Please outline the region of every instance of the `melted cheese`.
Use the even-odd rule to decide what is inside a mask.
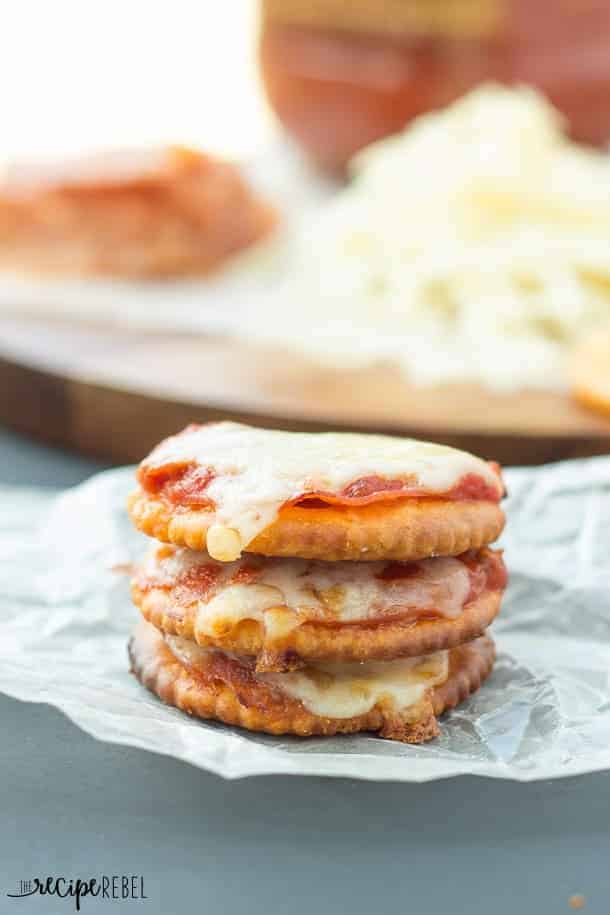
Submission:
[[[178,636],[163,635],[163,639],[176,659],[181,663],[187,666],[195,669],[204,670],[209,659],[213,653],[212,649],[203,648],[191,641]]]
[[[308,711],[318,716],[334,718],[348,718],[365,714],[379,703],[387,704],[399,712],[421,701],[427,690],[446,681],[449,669],[448,651],[441,651],[427,656],[386,662],[330,664],[316,664],[295,672],[256,674],[255,679],[301,702]],[[176,658],[189,667],[205,669],[214,650],[202,648],[184,638],[165,636],[166,643]]]
[[[259,679],[272,685],[291,697],[302,702],[307,710],[318,716],[336,718],[349,718],[367,713],[380,702],[390,705],[398,712],[410,707],[421,700],[428,689],[445,682],[448,675],[448,652],[442,651],[428,656],[384,662],[329,664],[316,664],[302,670],[281,674],[272,673],[257,675]]]
[[[221,564],[205,554],[183,549],[170,551],[165,547],[152,552],[142,568],[143,581],[171,588],[186,580],[201,567],[213,567],[217,575],[213,588],[197,601],[196,635],[217,636],[224,634],[245,619],[255,620],[263,625],[269,638],[279,638],[306,620],[329,620],[339,622],[351,622],[413,611],[433,611],[449,619],[459,616],[470,592],[470,573],[464,562],[452,557],[438,557],[406,565],[409,576],[385,579],[381,576],[389,564],[385,562],[358,563],[310,561],[299,559],[262,558]],[[231,583],[241,571],[254,567],[256,571],[249,582]],[[190,603],[198,598],[196,584],[190,586],[184,600]],[[392,568],[401,568],[399,563],[391,563]]]
[[[194,463],[213,471],[215,475],[205,490],[206,494],[216,505],[215,520],[208,543],[209,554],[221,561],[232,561],[274,520],[283,504],[308,492],[324,491],[338,493],[353,481],[369,476],[379,476],[389,480],[409,478],[415,490],[441,494],[453,489],[466,474],[476,474],[501,493],[499,477],[486,462],[467,453],[444,446],[408,439],[341,433],[308,434],[259,429],[229,422],[206,425],[166,439],[143,462],[143,468],[157,468],[176,463]]]
[[[283,608],[282,594],[275,588],[260,584],[241,585],[237,584],[226,588],[208,602],[200,602],[195,625],[195,633],[213,636],[221,635],[229,631],[241,621],[247,619],[256,620],[263,625],[270,638],[278,638],[286,634],[301,623],[298,615]]]

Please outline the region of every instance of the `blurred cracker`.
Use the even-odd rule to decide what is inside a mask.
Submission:
[[[568,374],[572,392],[575,397],[580,403],[589,408],[610,416],[610,327],[603,329],[599,329],[589,335],[574,348],[568,365]]]

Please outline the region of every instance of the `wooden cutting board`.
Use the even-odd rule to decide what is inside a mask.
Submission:
[[[498,396],[470,384],[431,389],[413,388],[393,368],[347,371],[324,370],[290,352],[245,344],[222,338],[150,334],[57,321],[1,317],[0,322],[0,421],[38,439],[118,462],[138,461],[158,440],[191,422],[230,418],[262,425],[301,430],[343,429],[413,435],[452,444],[508,464],[537,463],[578,456],[610,453],[610,420],[589,412],[561,394],[533,392]]]

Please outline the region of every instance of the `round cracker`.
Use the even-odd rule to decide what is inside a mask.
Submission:
[[[163,701],[195,716],[272,734],[292,734],[297,736],[330,735],[363,731],[378,732],[380,736],[409,743],[420,743],[439,735],[437,716],[465,699],[478,688],[491,671],[495,655],[494,643],[487,635],[451,650],[448,681],[431,690],[418,703],[399,713],[379,703],[366,714],[346,719],[329,718],[313,715],[299,701],[258,680],[253,668],[236,659],[223,655],[221,665],[212,664],[210,670],[189,667],[177,660],[156,628],[141,620],[129,644],[131,670],[142,683]]]
[[[282,507],[276,520],[247,545],[247,551],[270,556],[327,560],[414,560],[437,556],[456,556],[473,549],[479,549],[495,541],[503,530],[505,517],[499,504],[491,501],[453,501],[440,499],[409,497],[355,507],[328,505],[311,507],[290,504]],[[142,532],[161,541],[198,550],[206,550],[208,529],[216,522],[214,510],[176,508],[166,501],[139,489],[128,498],[128,510],[133,523]]]
[[[279,638],[269,639],[263,624],[253,619],[242,620],[222,635],[208,636],[197,628],[198,601],[182,607],[173,601],[171,591],[160,587],[142,591],[134,581],[132,585],[132,598],[145,620],[166,634],[184,637],[204,647],[214,647],[224,651],[256,659],[256,670],[281,672],[297,669],[313,661],[340,662],[385,660],[429,654],[439,650],[449,649],[480,636],[489,626],[499,611],[503,592],[499,590],[486,590],[466,606],[458,617],[396,620],[369,619],[353,622],[331,624],[313,620],[305,621]]]

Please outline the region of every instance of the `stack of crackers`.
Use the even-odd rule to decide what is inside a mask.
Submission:
[[[324,735],[369,731],[410,744],[425,741],[439,734],[437,717],[475,692],[492,668],[496,650],[486,630],[498,612],[507,577],[501,554],[488,547],[501,533],[505,519],[500,504],[504,489],[499,467],[464,452],[414,440],[365,435],[288,433],[223,422],[188,428],[158,445],[138,468],[138,488],[129,499],[129,513],[137,528],[158,541],[133,574],[132,596],[143,617],[128,645],[133,673],[165,702],[190,714],[273,734]]]

